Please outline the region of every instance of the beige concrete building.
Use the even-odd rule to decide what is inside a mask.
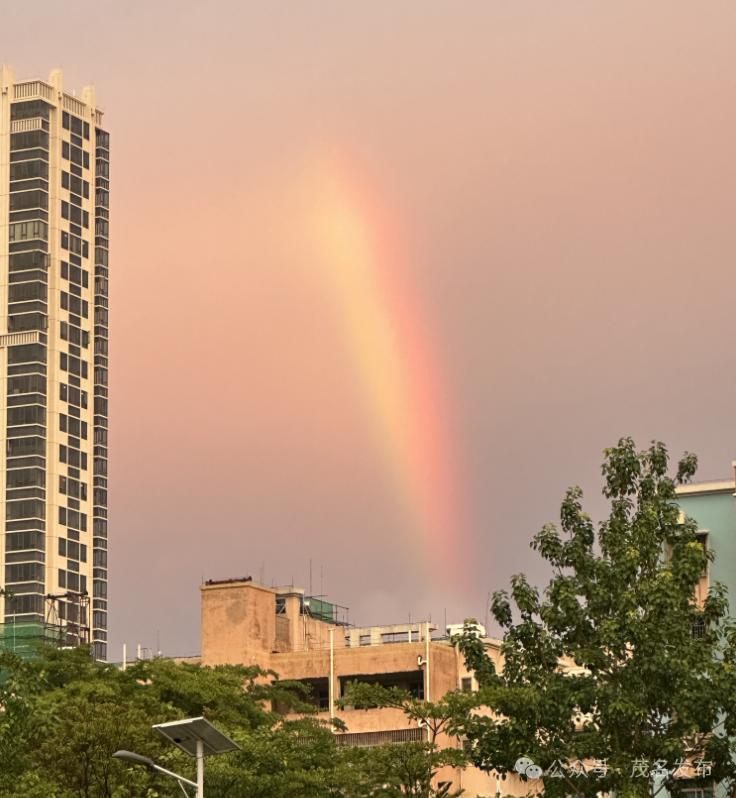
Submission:
[[[61,72],[53,71],[48,80],[18,81],[9,67],[0,67],[0,380],[4,466],[0,471],[5,527],[0,543],[5,595],[0,601],[3,622],[0,644],[21,651],[31,638],[42,636],[67,645],[90,641],[98,658],[105,658],[107,645],[107,488],[109,140],[93,88],[84,88],[79,97],[65,90]]]
[[[399,709],[360,710],[335,707],[347,683],[358,681],[401,687],[418,697],[436,701],[449,691],[477,689],[477,684],[456,647],[430,623],[411,623],[360,628],[349,626],[343,620],[340,606],[304,595],[304,591],[292,587],[270,588],[245,579],[239,580],[211,581],[202,586],[202,664],[207,665],[230,664],[251,664],[275,671],[281,679],[298,680],[310,685],[314,699],[325,716],[339,717],[346,725],[348,731],[339,733],[341,744],[367,745],[425,739],[425,730],[410,722]],[[495,777],[473,768],[442,773],[439,778],[464,787],[469,796],[494,796],[500,787]],[[521,784],[503,783],[503,794],[522,793]],[[498,641],[488,640],[492,657],[499,658]],[[438,741],[444,746],[459,746],[460,740],[444,738]]]

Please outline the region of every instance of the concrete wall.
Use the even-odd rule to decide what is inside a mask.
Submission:
[[[333,625],[301,613],[302,591],[284,588],[269,588],[250,581],[229,581],[202,585],[201,593],[202,660],[204,664],[244,663],[269,668],[272,653],[301,652],[329,649],[330,631]],[[345,647],[344,635],[339,628],[334,635],[334,648]],[[283,601],[283,612],[276,614],[277,599]]]
[[[403,672],[415,672],[423,669],[418,664],[418,658],[426,658],[426,646],[422,643],[389,644],[358,647],[334,647],[334,658],[335,694],[338,698],[340,678],[353,675],[364,676]],[[273,654],[269,660],[270,666],[283,679],[303,679],[325,677],[329,675],[330,664],[329,648]],[[453,646],[445,642],[432,642],[430,646],[430,699],[436,699],[458,687],[458,664],[461,660]]]
[[[276,594],[271,590],[252,583],[243,582],[205,585],[201,586],[201,623],[202,661],[204,665],[231,664],[257,665],[268,669],[271,654],[276,642]]]

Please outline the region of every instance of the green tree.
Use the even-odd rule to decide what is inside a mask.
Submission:
[[[169,709],[133,678],[112,667],[92,662],[88,650],[81,648],[72,651],[46,650],[39,657],[26,661],[8,653],[0,655],[2,694],[0,701],[10,712],[0,713],[0,744],[4,765],[0,772],[0,796],[44,796],[51,798],[118,798],[134,792],[142,796],[173,795],[173,791],[156,791],[157,779],[145,771],[128,772],[111,757],[115,750],[126,748],[151,756],[164,754],[163,746],[150,734],[150,724],[170,718]]]
[[[271,727],[265,726],[250,733],[234,731],[232,735],[242,748],[239,752],[212,762],[207,779],[213,794],[223,798],[369,798],[379,778],[335,744],[335,737],[330,729],[313,718],[301,718],[293,720],[284,720]]]
[[[225,666],[212,668],[160,659],[136,663],[125,671],[92,661],[88,649],[60,650],[50,648],[28,661],[7,652],[0,654],[0,798],[182,798],[178,786],[172,780],[111,758],[116,750],[127,749],[150,757],[165,767],[190,778],[195,774],[193,760],[152,732],[152,724],[184,717],[204,715],[240,745],[240,751],[206,761],[206,795],[219,798],[371,798],[387,775],[374,764],[337,746],[331,729],[313,717],[305,716],[288,719],[267,709],[273,701],[298,713],[310,708],[298,686],[276,680],[276,676],[252,667]]]
[[[549,774],[530,782],[529,789],[555,796],[612,793],[635,796],[650,794],[664,787],[675,794],[682,783],[671,772],[676,762],[711,761],[713,777],[730,791],[733,783],[736,724],[736,638],[723,586],[715,584],[701,607],[693,600],[696,587],[712,555],[697,542],[695,522],[681,518],[674,488],[694,476],[697,459],[687,454],[670,477],[667,449],[659,442],[640,452],[629,438],[605,452],[603,493],[610,503],[610,516],[596,527],[583,509],[581,489],[571,488],[562,503],[560,525],[546,525],[530,544],[549,564],[553,576],[542,594],[521,575],[512,576],[510,593],[497,591],[492,600],[493,615],[504,631],[502,646],[503,670],[497,673],[482,641],[467,632],[460,642],[469,666],[475,669],[481,688],[476,700],[491,712],[475,712],[461,724],[472,745],[472,759],[480,766],[510,773],[519,757],[526,756]],[[587,763],[588,776],[582,775],[578,762]],[[595,760],[599,766],[597,773],[589,772]]]

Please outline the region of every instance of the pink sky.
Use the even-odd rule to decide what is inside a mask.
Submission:
[[[292,3],[77,0],[62,4],[50,1],[4,9],[0,57],[26,79],[63,67],[69,89],[94,81],[112,138],[111,370],[111,659],[125,641],[180,654],[198,651],[198,586],[202,578],[265,574],[266,581],[307,583],[311,558],[315,593],[321,586],[362,624],[431,616],[440,623],[484,614],[485,596],[519,571],[542,573],[527,541],[543,522],[555,519],[564,488],[579,481],[597,509],[601,450],[627,434],[699,453],[702,477],[727,476],[734,456],[732,417],[736,384],[730,344],[735,282],[736,5],[730,0],[577,1]],[[322,253],[310,234],[309,170],[328,155],[348,164],[379,212],[366,214],[366,230],[379,237],[388,218],[402,254],[390,263],[410,292],[442,393],[441,427],[448,440],[463,527],[452,532],[468,577],[435,582],[437,565],[427,564],[364,394],[339,308],[324,281]]]

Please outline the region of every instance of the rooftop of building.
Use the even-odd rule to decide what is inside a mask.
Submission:
[[[716,480],[698,481],[678,486],[675,493],[679,496],[694,496],[721,493],[734,493],[736,490],[736,479],[726,479],[724,480]],[[736,469],[736,463],[734,465]]]
[[[324,595],[312,596],[304,588],[293,585],[264,585],[254,580],[252,576],[207,579],[201,586],[202,591],[242,588],[268,592],[275,596],[276,615],[286,614],[286,598],[298,600],[300,614],[336,628],[341,628],[347,646],[357,647],[389,643],[417,642],[427,636],[434,641],[448,640],[462,632],[463,623],[446,624],[443,630],[429,619],[421,619],[383,624],[354,624],[349,617],[349,607],[337,604]],[[490,640],[483,625],[478,624],[478,631],[481,637]]]
[[[63,84],[63,73],[61,69],[52,70],[47,80],[36,78],[18,81],[12,68],[2,63],[0,67],[0,83],[4,87],[12,87],[12,101],[40,99],[60,105],[67,111],[79,117],[92,116],[96,124],[101,124],[104,111],[96,103],[96,94],[94,85],[84,86],[79,97],[74,91],[70,92],[65,90]]]
[[[736,490],[736,460],[731,462],[732,468],[732,474],[731,478],[718,480],[701,480],[681,485],[676,487],[676,494],[679,496],[694,496],[721,493],[734,493]]]

